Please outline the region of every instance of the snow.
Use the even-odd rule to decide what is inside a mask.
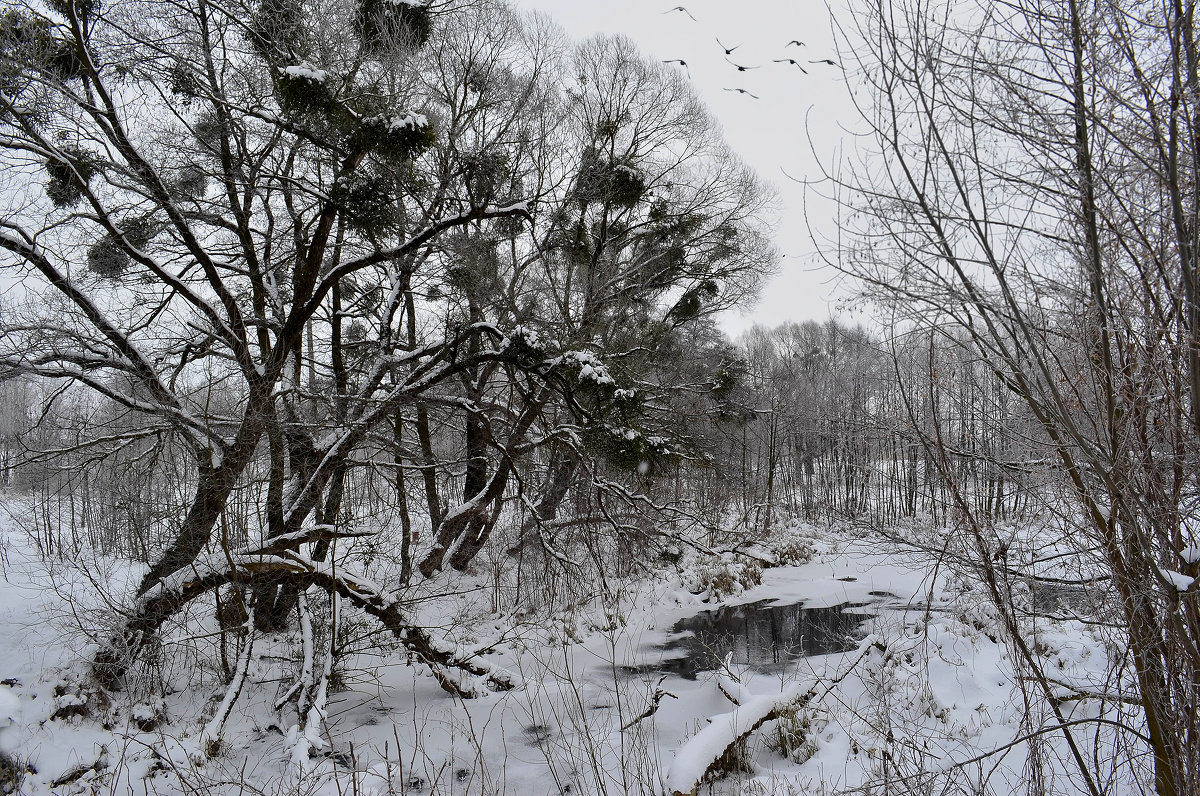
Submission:
[[[1188,590],[1195,581],[1195,578],[1188,576],[1176,571],[1171,570],[1159,569],[1162,576],[1178,591],[1183,592]]]
[[[328,74],[325,70],[319,69],[306,62],[301,62],[300,64],[280,67],[280,73],[292,79],[302,79],[317,83],[322,83],[327,80]]]
[[[157,715],[155,709],[149,704],[144,702],[134,705],[131,709],[130,714],[132,719],[139,722],[149,722],[155,720]]]
[[[9,686],[0,686],[0,753],[11,753],[15,738],[15,726],[21,721],[22,708],[20,700]]]
[[[724,745],[783,704],[807,732],[805,758],[789,759],[769,748],[778,726],[769,722],[755,732],[748,749],[755,771],[717,785],[718,792],[826,792],[863,790],[878,779],[882,754],[913,750],[889,745],[888,731],[928,743],[924,770],[954,772],[957,763],[1011,742],[1025,731],[1019,675],[978,584],[941,568],[934,579],[935,557],[882,540],[828,527],[797,526],[786,532],[817,550],[806,564],[765,569],[761,583],[725,600],[726,605],[803,602],[812,608],[861,601],[868,637],[851,653],[812,657],[766,669],[715,649],[724,666],[691,680],[654,668],[677,621],[714,606],[688,590],[688,574],[703,560],[691,553],[644,581],[623,583],[620,593],[532,622],[490,608],[490,573],[445,573],[424,592],[407,592],[400,604],[432,634],[439,649],[518,676],[524,687],[467,700],[449,698],[423,667],[408,665],[402,648],[376,635],[369,648],[338,661],[344,684],[313,696],[301,723],[294,707],[274,706],[299,676],[298,638],[260,637],[246,668],[243,692],[228,715],[221,754],[208,759],[199,740],[228,691],[218,665],[191,654],[210,627],[199,612],[185,636],[177,629],[162,649],[161,684],[137,683],[102,707],[87,689],[88,639],[70,624],[104,616],[106,596],[126,594],[145,568],[96,557],[64,562],[48,561],[0,514],[5,579],[0,582],[0,658],[17,684],[0,690],[0,745],[36,767],[24,785],[29,796],[72,793],[50,785],[69,770],[96,765],[81,792],[231,795],[244,771],[246,792],[350,793],[522,794],[611,792],[656,793],[664,786],[686,792]],[[1072,696],[1111,675],[1111,661],[1094,628],[1080,622],[1039,622],[1035,645],[1054,681],[1063,684],[1064,710],[1072,720],[1122,708]],[[991,792],[1018,792],[1024,787],[1025,749],[1019,745],[995,760]],[[361,588],[387,594],[388,570],[376,567],[349,579]],[[349,577],[343,561],[314,562],[299,556],[282,559]],[[319,679],[328,638],[317,636],[309,676]],[[649,716],[621,729],[650,706],[656,688],[670,693]],[[1066,760],[1059,738],[1046,735],[1047,759]],[[62,704],[85,708],[85,715],[49,720]],[[1117,779],[1113,790],[1139,792],[1137,782]],[[1069,773],[1056,769],[1064,793],[1070,791]],[[145,733],[135,725],[156,720],[160,726]],[[213,558],[198,562],[203,567],[229,566]],[[346,542],[376,545],[377,537]]]
[[[501,347],[503,348],[508,346],[512,340],[517,340],[522,342],[529,347],[534,349],[538,349],[542,347],[542,341],[540,336],[537,331],[524,325],[518,325],[513,328],[510,334]]]
[[[1195,564],[1200,563],[1200,546],[1194,545],[1183,548],[1179,554],[1181,559],[1186,563],[1194,565]]]
[[[74,707],[81,707],[86,705],[86,699],[80,694],[67,693],[55,697],[54,702],[55,712],[57,712]]]
[[[401,114],[380,115],[362,119],[365,125],[382,127],[388,134],[408,129],[423,129],[429,126],[428,119],[424,114],[410,113]]]
[[[7,729],[20,720],[21,710],[21,704],[19,699],[7,685],[0,687],[0,730]]]
[[[558,366],[579,368],[579,380],[584,381],[590,381],[599,385],[613,385],[615,381],[606,367],[594,353],[584,350],[572,350],[550,360],[549,364],[552,368]]]

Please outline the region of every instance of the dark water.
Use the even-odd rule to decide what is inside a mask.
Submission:
[[[866,603],[850,603],[824,608],[805,608],[803,604],[773,605],[769,600],[704,612],[676,623],[671,633],[690,633],[659,647],[665,657],[661,662],[637,667],[636,671],[672,673],[694,680],[698,673],[716,669],[728,653],[732,652],[732,663],[767,671],[784,666],[800,658],[848,651],[854,649],[863,636],[862,625],[870,616],[853,611]]]
[[[1102,593],[1098,588],[1072,584],[1041,583],[1035,581],[1030,584],[1030,608],[1036,613],[1088,615],[1096,615],[1102,598]]]

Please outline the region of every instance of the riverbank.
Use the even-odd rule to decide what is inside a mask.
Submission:
[[[1071,784],[1059,734],[1041,733],[1022,690],[1023,674],[981,589],[942,558],[913,546],[841,529],[794,526],[774,540],[776,549],[801,547],[809,561],[754,572],[743,561],[690,558],[566,611],[525,616],[492,612],[485,574],[445,584],[455,597],[412,606],[424,626],[514,675],[521,687],[468,700],[450,697],[422,666],[410,666],[401,649],[347,610],[341,622],[340,654],[320,729],[302,760],[288,718],[275,708],[294,667],[287,636],[257,641],[247,658],[246,684],[229,713],[218,749],[207,748],[202,735],[226,693],[222,661],[198,659],[187,635],[169,633],[151,666],[133,672],[126,690],[105,694],[91,684],[85,663],[111,609],[104,599],[140,573],[137,568],[101,557],[45,560],[11,520],[3,527],[4,581],[0,589],[0,673],[22,714],[0,737],[11,757],[29,768],[21,788],[28,794],[109,793],[501,794],[652,793],[710,767],[695,740],[706,728],[770,704],[780,709],[716,766],[724,776],[708,786],[720,793],[841,793],[876,783],[904,783],[903,793],[946,782],[976,792],[1012,793],[1024,790],[1032,764],[1056,777],[1060,792]],[[1100,634],[1081,619],[1036,617],[1038,652],[1069,685],[1107,677],[1108,661]],[[1081,697],[1066,704],[1069,720],[1097,719],[1112,707]],[[728,642],[702,628],[717,625],[716,610],[726,611]],[[790,703],[774,704],[803,685]],[[226,655],[237,658],[235,637]]]

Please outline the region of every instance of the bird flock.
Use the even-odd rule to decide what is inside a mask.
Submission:
[[[724,53],[724,60],[738,74],[744,73],[762,68],[762,65],[749,65],[733,60],[734,52],[741,48],[740,44],[730,46],[721,41],[719,37],[715,37],[716,43]],[[805,42],[793,38],[783,46],[785,57],[770,59],[773,64],[784,64],[798,69],[806,76],[810,72],[801,61],[787,55],[789,47],[801,48],[806,46]],[[663,14],[684,14],[693,22],[698,22],[695,16],[683,5],[678,5],[663,12]],[[819,65],[838,68],[838,63],[830,57],[804,61],[810,65]],[[761,98],[744,87],[724,87],[727,92],[737,93],[753,99]],[[663,63],[676,65],[681,68],[691,77],[690,69],[686,60],[677,58],[673,59],[664,59]]]

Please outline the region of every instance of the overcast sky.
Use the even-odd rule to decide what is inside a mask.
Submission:
[[[684,60],[697,89],[723,127],[732,147],[780,192],[777,246],[786,254],[778,276],[767,286],[757,307],[724,320],[725,329],[735,335],[755,323],[770,326],[786,321],[825,320],[835,312],[839,291],[834,274],[818,264],[809,226],[818,237],[833,235],[833,208],[794,180],[819,179],[818,158],[831,164],[843,142],[842,128],[854,122],[840,67],[808,62],[836,58],[829,10],[821,0],[693,0],[683,3],[689,13],[673,10],[679,0],[515,0],[519,6],[548,13],[578,40],[599,32],[627,34],[652,58]],[[724,48],[737,47],[727,60],[753,69],[741,72],[727,61]],[[772,61],[787,58],[796,59],[808,74],[791,64]],[[755,94],[757,99],[729,90],[739,88]],[[804,47],[787,44],[794,39],[804,42]]]

